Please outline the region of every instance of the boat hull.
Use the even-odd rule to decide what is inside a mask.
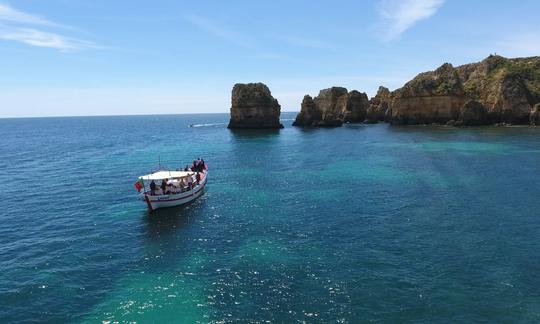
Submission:
[[[174,207],[186,204],[196,199],[201,196],[204,192],[207,180],[207,176],[204,176],[200,183],[191,190],[182,193],[174,194],[153,196],[145,193],[141,193],[141,198],[145,201],[150,211],[162,208]]]

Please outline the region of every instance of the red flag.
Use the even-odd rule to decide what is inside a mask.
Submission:
[[[137,181],[134,185],[138,192],[139,191],[142,189],[142,185],[141,185],[140,181]]]

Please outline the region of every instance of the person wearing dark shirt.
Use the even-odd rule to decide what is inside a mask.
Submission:
[[[152,180],[150,184],[151,195],[155,195],[156,187],[157,187],[155,182]]]

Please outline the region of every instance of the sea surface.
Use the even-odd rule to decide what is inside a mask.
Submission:
[[[540,321],[540,128],[501,128],[393,127],[385,124],[369,125],[350,124],[340,128],[314,129],[290,127],[295,114],[282,114],[285,129],[274,131],[233,131],[226,128],[228,114],[156,116],[13,119],[0,119],[0,322],[100,323],[105,322],[315,322],[451,322],[513,322],[532,323]],[[188,206],[149,213],[133,187],[135,179],[162,164],[171,168],[182,167],[199,156],[209,164],[209,181],[205,195]]]

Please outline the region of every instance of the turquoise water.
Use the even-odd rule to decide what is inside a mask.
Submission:
[[[290,127],[292,114],[284,114],[286,128],[278,131],[231,131],[226,128],[227,114],[207,115],[18,119],[0,120],[0,178],[3,203],[0,214],[0,322],[42,321],[53,322],[222,322],[251,321],[296,322],[348,322],[371,321],[394,322],[540,322],[540,128],[469,128],[391,127],[387,125],[349,125],[333,129],[306,129]],[[133,188],[135,178],[156,166],[159,156],[164,164],[175,168],[201,155],[211,168],[206,194],[189,206],[148,213]]]

